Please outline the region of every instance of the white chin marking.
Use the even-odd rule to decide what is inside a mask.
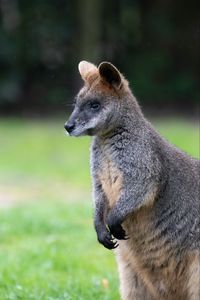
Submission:
[[[74,137],[72,136],[77,137],[86,135],[86,131],[77,132],[75,131],[73,132],[72,133],[71,131],[70,136]]]
[[[68,136],[69,136],[69,134],[65,129],[65,135]]]

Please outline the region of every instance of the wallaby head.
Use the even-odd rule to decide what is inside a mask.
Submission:
[[[112,131],[115,127],[119,126],[123,119],[122,117],[124,113],[123,110],[126,109],[126,100],[130,98],[131,93],[128,86],[128,82],[124,78],[115,66],[108,62],[103,62],[97,67],[93,64],[85,61],[81,61],[78,66],[79,71],[81,76],[84,81],[84,86],[77,95],[74,109],[68,121],[65,125],[65,128],[71,136],[92,135],[106,135],[106,133]],[[127,109],[130,109],[130,104],[127,105]],[[133,98],[131,102],[135,102]]]

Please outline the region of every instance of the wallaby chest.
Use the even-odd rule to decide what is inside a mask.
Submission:
[[[93,152],[94,159],[99,163],[94,164],[94,168],[95,170],[94,175],[102,187],[102,189],[107,199],[110,208],[112,208],[118,200],[120,196],[121,191],[123,187],[123,173],[120,169],[117,163],[116,155],[116,151],[110,147],[109,143],[103,142],[101,142],[95,146],[93,150],[94,154]]]

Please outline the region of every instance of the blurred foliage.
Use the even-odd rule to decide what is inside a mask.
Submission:
[[[0,108],[6,110],[31,110],[40,107],[40,111],[50,108],[57,108],[63,111],[65,102],[70,102],[80,85],[80,80],[77,70],[77,65],[80,60],[85,59],[98,64],[102,60],[109,60],[116,64],[129,80],[137,96],[145,103],[183,107],[194,107],[200,98],[199,84],[200,72],[199,48],[200,18],[200,2],[193,0],[187,2],[166,0],[160,1],[119,0],[113,1],[97,0],[51,1],[0,0]]]

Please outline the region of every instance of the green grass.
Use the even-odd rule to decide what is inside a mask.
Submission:
[[[7,210],[1,211],[1,223],[0,234],[1,238],[0,257],[0,299],[4,300],[27,299],[41,300],[88,299],[118,299],[117,274],[115,270],[115,264],[111,252],[105,250],[105,256],[103,253],[102,248],[98,245],[93,231],[91,217],[91,210],[88,204],[67,204],[43,201],[40,205],[36,204],[23,205]],[[109,284],[108,288],[102,281],[106,279]]]
[[[92,300],[96,299],[107,300],[119,300],[119,287],[117,270],[113,253],[107,250],[97,243],[92,218],[91,188],[89,174],[89,138],[71,138],[65,137],[63,127],[64,120],[45,121],[37,120],[2,119],[0,123],[0,300]],[[190,123],[183,120],[154,120],[154,124],[167,139],[193,156],[198,157],[199,151],[199,134],[197,124]]]
[[[89,183],[89,148],[90,138],[81,138],[79,139],[66,137],[63,126],[65,120],[53,121],[47,121],[45,122],[37,120],[32,121],[11,119],[5,120],[5,119],[0,122],[0,137],[1,141],[0,158],[1,174],[3,173],[3,178],[12,177],[16,180],[21,178],[26,179],[28,176],[40,178],[43,180],[55,179],[64,181],[70,184],[77,184],[77,181],[84,186]]]
[[[192,156],[198,158],[200,158],[200,130],[198,122],[193,123],[185,120],[178,120],[178,121],[174,118],[170,118],[172,119],[160,120],[153,120],[155,127],[159,130],[161,134],[165,137],[172,143],[183,150]]]

